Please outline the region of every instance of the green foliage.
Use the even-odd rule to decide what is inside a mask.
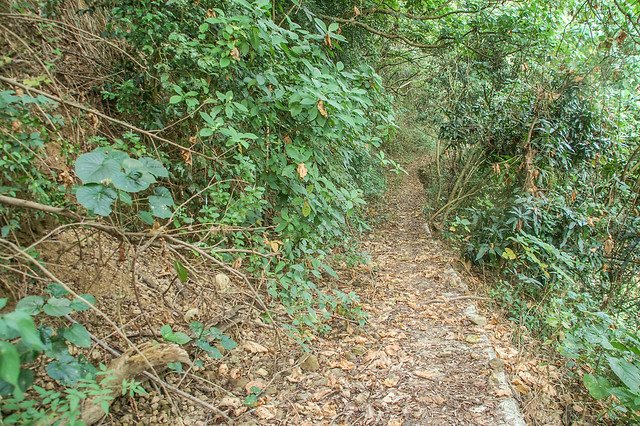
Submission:
[[[214,2],[174,2],[170,5],[147,0],[140,2],[114,4],[109,25],[111,37],[125,40],[132,50],[145,55],[147,70],[123,69],[126,78],[106,86],[104,96],[122,113],[139,120],[141,128],[164,130],[163,137],[188,142],[190,151],[161,153],[180,199],[189,201],[174,210],[173,226],[212,224],[259,229],[259,232],[237,232],[220,240],[208,234],[211,243],[278,254],[277,262],[256,257],[244,263],[250,271],[266,274],[268,294],[284,304],[298,326],[314,328],[326,316],[332,296],[322,292],[315,282],[324,274],[333,275],[326,260],[329,249],[350,242],[354,232],[367,229],[360,216],[366,199],[380,194],[384,186],[383,170],[397,166],[379,151],[394,125],[388,97],[384,94],[379,76],[366,64],[351,68],[333,59],[334,53],[324,40],[328,36],[338,45],[346,41],[338,32],[338,25],[315,19],[299,23],[287,18],[280,27],[271,20],[271,2],[235,0],[221,4]],[[168,217],[171,199],[156,194],[148,198],[157,217]],[[115,194],[102,188],[93,188],[96,207],[116,202]],[[141,218],[151,225],[153,219],[143,212]],[[166,216],[157,215],[166,206]]]
[[[7,299],[0,299],[0,384],[0,406],[4,424],[30,424],[47,421],[61,421],[67,424],[79,424],[82,400],[93,397],[108,412],[108,403],[112,398],[109,389],[102,388],[96,380],[108,373],[103,365],[99,371],[81,355],[72,356],[69,347],[88,348],[92,343],[90,334],[82,324],[75,322],[69,326],[56,325],[55,318],[90,309],[89,304],[95,304],[95,299],[88,294],[72,299],[64,288],[55,283],[47,287],[48,297],[32,295],[20,299],[13,310],[7,311]],[[43,364],[49,377],[63,386],[62,390],[47,390],[33,384],[35,378],[34,370]]]
[[[5,415],[2,420],[3,424],[10,425],[39,424],[55,424],[80,425],[84,424],[81,420],[82,402],[90,398],[108,414],[111,400],[112,400],[111,391],[102,387],[93,379],[79,379],[73,388],[66,388],[62,391],[54,390],[48,390],[36,385],[32,386],[35,393],[34,399],[10,397],[2,399],[0,408]],[[95,374],[99,376],[108,374],[104,368]]]
[[[57,183],[56,179],[46,162],[45,144],[50,141],[52,132],[56,131],[63,123],[62,117],[54,113],[57,104],[42,96],[35,97],[12,90],[1,90],[0,95],[0,126],[3,130],[0,134],[0,195],[19,196],[50,205],[59,205],[63,203],[63,196],[66,191],[64,186]],[[2,217],[0,234],[5,238],[10,232],[20,229],[21,223],[26,216],[0,206],[0,213]],[[42,111],[41,115],[32,113],[34,111]]]
[[[59,317],[90,309],[86,302],[94,304],[96,299],[89,295],[83,295],[79,298],[69,299],[64,289],[51,285],[48,289],[50,296],[46,299],[40,296],[28,296],[18,301],[14,310],[0,315],[0,341],[2,348],[3,367],[0,379],[0,394],[13,393],[15,397],[20,397],[33,383],[33,374],[26,366],[34,362],[43,353],[50,361],[45,367],[50,377],[64,385],[73,385],[79,380],[95,373],[95,368],[82,357],[73,357],[68,348],[69,344],[85,349],[91,345],[91,338],[85,327],[79,323],[75,323],[68,327],[60,326],[54,331],[45,321],[37,326],[34,317]]]
[[[608,401],[610,407],[609,416],[617,420],[639,421],[640,399],[640,336],[625,326],[629,319],[624,316],[613,317],[598,310],[595,301],[587,294],[579,295],[571,292],[564,298],[558,298],[553,301],[552,308],[547,320],[548,324],[566,334],[560,345],[560,352],[576,363],[589,365],[589,372],[582,377],[584,385],[595,399]]]
[[[77,188],[76,194],[78,202],[94,214],[107,217],[112,211],[112,205],[119,199],[125,204],[130,205],[134,202],[129,193],[138,193],[146,190],[155,183],[157,178],[165,178],[169,176],[167,169],[158,161],[149,157],[142,157],[138,160],[130,158],[125,152],[107,148],[97,148],[91,152],[80,155],[75,161],[75,173],[80,178],[84,185]],[[160,218],[169,218],[174,201],[168,189],[159,186],[154,189],[154,195],[147,197],[151,215]]]
[[[190,343],[192,347],[203,351],[210,357],[214,359],[220,359],[223,357],[221,349],[229,351],[236,347],[237,343],[228,336],[215,327],[205,328],[204,324],[194,321],[189,325],[190,335],[180,331],[174,332],[171,326],[167,324],[163,325],[160,331],[163,338],[167,341],[181,345],[186,345]],[[181,371],[181,367],[174,366],[176,371]]]

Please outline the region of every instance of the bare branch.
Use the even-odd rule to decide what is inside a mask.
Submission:
[[[3,204],[19,208],[24,208],[42,211],[47,213],[56,214],[77,219],[81,219],[81,216],[71,211],[64,208],[50,206],[27,200],[21,199],[0,195],[0,203]]]

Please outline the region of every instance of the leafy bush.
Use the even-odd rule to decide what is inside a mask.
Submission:
[[[88,397],[98,397],[107,402],[109,390],[105,390],[96,382],[96,378],[107,373],[104,367],[101,372],[81,355],[73,356],[69,349],[70,345],[79,348],[89,348],[92,344],[91,336],[82,324],[75,322],[69,326],[53,326],[55,318],[90,309],[88,303],[95,304],[95,299],[90,295],[82,295],[78,298],[69,298],[66,290],[57,284],[51,284],[47,289],[49,295],[46,299],[40,296],[27,296],[19,300],[13,310],[0,314],[0,397],[3,401],[2,408],[5,416],[3,421],[7,424],[24,424],[32,422],[58,419],[74,423],[80,415],[81,401]],[[45,369],[49,377],[64,386],[64,397],[59,391],[47,390],[33,384],[35,378],[34,369],[46,359]],[[6,311],[7,298],[1,298],[0,309]],[[28,396],[31,388],[37,393],[38,399]]]
[[[562,316],[549,315],[547,322],[565,333],[560,346],[561,353],[580,365],[587,365],[589,373],[582,375],[584,385],[595,399],[604,400],[610,405],[609,416],[617,420],[627,419],[631,421],[640,421],[640,336],[625,326],[625,318],[621,316],[615,318],[603,312],[594,310],[596,307],[593,299],[587,294],[580,295],[570,292],[565,299],[556,299],[553,304],[557,313]]]
[[[64,203],[65,186],[60,184],[56,180],[57,175],[46,162],[45,143],[50,141],[52,132],[56,131],[63,123],[62,118],[53,112],[58,104],[42,96],[36,97],[13,90],[2,90],[0,94],[0,128],[7,130],[0,133],[0,142],[2,146],[0,160],[0,194],[28,198],[35,201],[50,205],[59,205]],[[2,214],[1,233],[3,237],[21,228],[21,222],[28,216],[0,207],[0,214]],[[32,112],[43,110],[44,117]]]
[[[185,146],[183,150],[162,146],[157,147],[171,176],[173,198],[179,201],[172,218],[174,227],[221,225],[260,230],[256,232],[242,231],[223,236],[207,235],[208,243],[279,254],[277,263],[256,256],[243,264],[248,270],[266,274],[268,295],[284,303],[296,326],[315,327],[336,303],[313,282],[324,274],[335,275],[326,259],[331,248],[350,242],[354,232],[367,229],[360,215],[366,198],[380,194],[384,186],[383,169],[397,166],[379,150],[393,127],[393,117],[388,98],[383,91],[380,77],[367,64],[348,69],[342,62],[331,59],[344,41],[337,24],[328,24],[312,16],[301,25],[287,17],[281,26],[272,22],[270,1],[174,2],[169,5],[153,0],[113,3],[108,26],[111,37],[125,40],[131,51],[141,55],[148,67],[142,71],[123,64],[124,79],[106,84],[104,95],[122,115]],[[108,203],[115,199],[115,191],[92,186],[91,193]],[[231,256],[222,256],[224,261],[235,261]]]

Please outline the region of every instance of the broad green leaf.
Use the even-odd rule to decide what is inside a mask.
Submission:
[[[609,365],[617,377],[634,393],[640,393],[640,368],[624,359],[608,356],[607,358]]]
[[[177,275],[179,279],[182,283],[186,283],[188,281],[189,277],[188,271],[181,262],[176,260],[174,263],[174,265]]]
[[[44,345],[41,340],[32,317],[27,311],[21,310],[17,310],[6,315],[5,319],[8,325],[19,333],[23,342],[27,348],[37,350],[44,350]]]
[[[226,350],[231,350],[237,347],[237,343],[232,339],[226,335],[222,335],[220,338],[220,343],[222,347]]]
[[[0,310],[2,309],[6,306],[8,299],[6,298],[0,298]]]
[[[181,362],[170,362],[166,364],[169,369],[178,373],[181,373],[183,370],[183,366]]]
[[[118,197],[120,201],[129,206],[133,205],[133,201],[132,197],[128,193],[123,191],[119,191],[118,193]]]
[[[170,207],[174,205],[174,201],[170,193],[167,188],[161,187],[156,188],[153,196],[149,196],[148,200],[151,209],[151,213],[156,217],[163,218],[170,218],[172,214]]]
[[[302,214],[304,217],[308,217],[311,213],[311,208],[309,203],[306,199],[302,207]]]
[[[75,170],[76,174],[85,184],[90,183],[101,183],[102,181],[112,179],[114,175],[120,172],[120,164],[114,160],[107,157],[107,155],[103,152],[96,151],[80,155],[75,162]]]
[[[87,363],[81,362],[73,358],[67,361],[62,361],[56,360],[48,364],[46,369],[49,376],[61,384],[67,386],[74,386],[79,380],[84,378],[88,375],[95,373],[96,368]]]
[[[144,179],[142,173],[136,171],[126,174],[120,174],[114,178],[112,182],[115,187],[119,190],[131,193],[135,193],[140,192],[146,190],[150,186],[150,182]]]
[[[90,347],[92,343],[91,337],[88,331],[83,325],[78,323],[74,323],[71,327],[62,329],[62,336],[71,343],[79,347],[86,348]]]
[[[20,359],[19,354],[15,346],[8,342],[0,340],[0,378],[10,384],[18,388],[18,380],[20,373]]]
[[[203,334],[204,329],[204,325],[200,322],[196,321],[192,321],[189,326],[194,335],[199,336]]]
[[[48,293],[52,296],[57,297],[61,297],[65,296],[69,294],[69,292],[65,287],[60,284],[56,282],[49,284],[46,289],[47,293]]]
[[[57,317],[67,315],[74,311],[71,305],[71,301],[66,298],[61,298],[51,297],[44,306],[44,312],[48,315]]]
[[[148,225],[153,225],[154,221],[154,219],[152,213],[148,211],[139,211],[138,215],[142,221]]]
[[[117,197],[117,192],[110,188],[97,184],[92,184],[79,187],[76,194],[78,202],[94,214],[102,216],[108,216],[112,211],[112,205],[115,201]]]
[[[27,296],[19,301],[16,306],[16,310],[22,310],[26,312],[31,315],[34,315],[40,312],[41,309],[44,304],[44,299],[40,296],[31,295]]]
[[[168,341],[182,345],[189,343],[192,340],[189,336],[182,332],[173,332],[171,326],[165,324],[165,325],[161,327],[160,331],[163,338]]]
[[[596,376],[589,374],[585,374],[583,378],[583,382],[592,397],[598,400],[605,398],[609,396],[611,387],[612,387],[606,378],[600,376]]]
[[[166,178],[170,176],[168,171],[161,162],[155,159],[148,157],[141,157],[139,161],[143,164],[144,167],[149,173],[158,178]]]
[[[87,294],[81,294],[80,296],[90,304],[88,304],[79,298],[74,298],[70,305],[73,310],[77,312],[87,311],[87,310],[91,309],[91,305],[96,306],[96,299],[93,295]]]
[[[188,343],[192,340],[191,339],[188,335],[182,332],[175,332],[171,339],[168,339],[171,341],[180,345],[183,345]]]
[[[223,357],[221,352],[215,347],[210,344],[210,343],[203,339],[198,339],[195,343],[197,347],[203,350],[208,353],[211,357],[215,359],[219,359]]]
[[[173,332],[171,326],[167,324],[166,324],[161,327],[160,332],[162,337],[165,338],[168,336],[173,334]]]
[[[208,137],[212,136],[215,132],[213,129],[206,127],[204,128],[203,128],[199,131],[199,135],[202,137]]]
[[[515,260],[517,257],[515,253],[512,249],[508,248],[505,248],[503,254],[502,252],[502,257],[509,260]]]

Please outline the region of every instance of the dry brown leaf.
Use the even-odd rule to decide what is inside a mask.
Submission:
[[[191,166],[193,164],[192,160],[192,156],[191,151],[187,150],[181,150],[181,155],[183,159],[186,164]]]
[[[401,347],[395,343],[384,348],[385,353],[390,356],[394,356],[398,354],[401,350]]]
[[[59,181],[66,185],[72,185],[75,183],[74,178],[73,178],[68,170],[63,170],[58,176],[58,181]]]
[[[334,419],[337,415],[337,407],[332,403],[326,403],[326,404],[322,406],[321,411],[322,415],[326,418]]]
[[[397,386],[398,382],[399,382],[400,378],[396,376],[392,376],[388,377],[382,382],[384,386],[391,388]]]
[[[322,100],[318,100],[317,104],[317,108],[319,112],[324,118],[328,118],[328,113]]]
[[[603,249],[604,251],[607,255],[611,254],[613,250],[615,245],[612,235],[609,234],[607,240],[605,241]]]
[[[508,397],[512,396],[512,395],[511,391],[507,388],[502,387],[494,391],[494,395],[498,397]]]
[[[231,288],[231,281],[229,277],[225,274],[223,273],[218,273],[215,277],[215,282],[217,286],[219,291],[223,293],[227,293]]]
[[[339,361],[338,366],[340,368],[344,370],[350,370],[354,368],[355,368],[355,364],[349,360],[343,359]]]
[[[264,405],[255,409],[255,412],[256,416],[262,420],[270,420],[275,418],[275,411],[276,413],[275,407],[271,406]]]
[[[312,399],[316,401],[320,401],[321,400],[333,392],[333,390],[329,388],[322,388],[313,394]]]
[[[200,312],[198,308],[190,308],[184,315],[184,319],[187,323],[191,323],[190,322],[198,317]]]
[[[308,172],[308,171],[305,164],[303,163],[299,163],[297,166],[297,172],[301,179],[303,179],[307,176]]]
[[[234,379],[234,380],[239,378],[241,374],[241,372],[239,368],[233,368],[229,373],[230,378]]]
[[[518,351],[513,348],[507,347],[505,347],[495,346],[494,349],[499,357],[504,360],[506,360],[515,357],[518,353]]]
[[[218,404],[220,407],[225,408],[231,408],[236,409],[242,406],[242,401],[238,398],[236,397],[226,396],[222,398],[222,399]]]
[[[409,307],[415,310],[420,310],[420,306],[414,302],[412,301],[408,301],[407,304]]]
[[[421,378],[428,379],[435,377],[437,374],[437,372],[425,370],[416,370],[415,372],[414,370],[414,375]]]
[[[264,346],[256,342],[250,341],[248,341],[243,344],[243,348],[248,351],[252,353],[267,353],[268,349]]]
[[[237,417],[238,417],[247,411],[249,407],[247,406],[242,406],[234,410],[234,416]]]
[[[360,16],[361,13],[358,7],[354,5],[353,12],[354,10],[354,17],[356,17]]]
[[[257,388],[261,390],[261,391],[265,389],[266,387],[265,383],[261,380],[259,379],[255,379],[257,380],[252,380],[247,383],[244,387],[247,394],[249,394],[253,393],[254,388]]]
[[[240,59],[240,53],[237,47],[233,47],[233,48],[230,52],[230,56],[236,60],[239,61]]]
[[[239,257],[235,259],[232,265],[232,266],[234,269],[238,269],[241,267],[243,260],[241,257]]]
[[[218,368],[218,374],[222,376],[227,376],[225,375],[229,374],[229,366],[225,363],[221,364],[220,364]]]
[[[296,367],[291,370],[291,372],[286,378],[289,382],[293,383],[297,383],[301,381],[304,377],[304,376],[300,367]]]
[[[531,373],[524,371],[518,372],[518,376],[526,383],[532,385],[536,384],[536,379]]]
[[[329,47],[330,48],[332,48],[332,41],[330,36],[329,33],[326,33],[324,39],[325,45]]]
[[[285,144],[289,144],[292,143],[292,140],[290,136],[289,135],[285,135],[283,138],[283,142],[284,140]]]

